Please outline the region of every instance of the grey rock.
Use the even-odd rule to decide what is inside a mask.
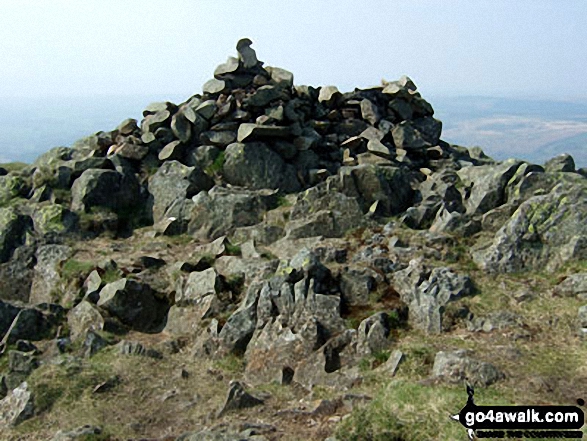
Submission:
[[[574,160],[572,156],[568,154],[562,154],[547,161],[544,166],[547,172],[575,172],[575,164]]]
[[[293,87],[294,75],[290,72],[284,69],[276,67],[266,67],[265,69],[270,75],[272,81],[277,84],[281,86],[290,88]]]
[[[152,358],[159,359],[163,358],[162,354],[158,351],[154,349],[145,347],[140,342],[123,340],[117,344],[119,349],[119,353],[123,355],[140,356]]]
[[[248,97],[246,100],[247,105],[253,107],[264,107],[268,105],[273,101],[280,99],[288,99],[287,95],[284,95],[283,89],[279,87],[270,85],[266,85],[258,88],[255,93]]]
[[[523,323],[521,317],[518,315],[509,311],[499,311],[501,312],[492,313],[483,317],[475,317],[467,322],[467,330],[474,332],[491,332],[494,330],[502,330],[515,327],[521,327]]]
[[[227,182],[233,185],[257,189],[267,188],[272,189],[280,189],[285,192],[297,192],[301,187],[294,169],[291,165],[285,163],[279,155],[263,144],[257,143],[234,143],[227,147],[225,153],[226,160],[223,167],[224,177]]]
[[[378,123],[381,118],[381,116],[376,106],[371,101],[367,99],[363,99],[360,104],[362,118],[374,126]]]
[[[263,400],[261,400],[249,394],[241,383],[236,381],[231,381],[226,400],[223,406],[217,414],[218,417],[222,416],[229,412],[253,407],[264,404]]]
[[[340,98],[341,94],[336,86],[325,86],[320,88],[318,99],[319,103],[324,103],[330,106],[335,105],[337,100]]]
[[[585,273],[580,273],[572,274],[568,276],[554,287],[554,293],[559,296],[568,297],[576,296],[582,299],[587,299],[587,272]]]
[[[172,117],[171,124],[171,129],[173,133],[178,140],[184,143],[188,143],[192,136],[192,127],[191,123],[188,119],[183,112],[178,112]]]
[[[218,79],[220,79],[227,74],[231,74],[236,72],[239,67],[239,60],[234,57],[228,57],[226,63],[218,65],[214,72],[214,76]]]
[[[521,162],[516,160],[509,160],[497,165],[492,165],[463,168],[457,172],[461,180],[466,188],[464,198],[464,202],[468,214],[482,214],[505,203],[505,190],[509,180],[513,177]]]
[[[91,303],[85,300],[84,300],[70,310],[67,316],[67,321],[70,331],[70,339],[75,342],[75,341],[86,336],[88,331],[101,331],[104,327],[104,320],[98,309]]]
[[[402,169],[395,167],[388,167],[373,165],[362,165],[353,167],[341,167],[338,176],[331,178],[336,186],[341,192],[350,197],[358,197],[362,206],[363,212],[367,211],[375,201],[380,201],[382,216],[388,216],[397,214],[409,207],[413,197],[413,191],[411,187],[405,184],[407,180],[407,175]]]
[[[0,263],[6,262],[11,258],[16,247],[24,243],[24,236],[29,223],[25,217],[17,213],[15,209],[6,207],[7,208],[0,208]]]
[[[474,260],[480,268],[490,272],[510,272],[540,268],[550,271],[573,259],[583,259],[587,257],[587,227],[583,221],[587,210],[587,185],[568,185],[562,182],[546,195],[533,197],[522,203],[510,219],[496,234],[494,239],[488,245],[480,245],[472,254]]]
[[[86,332],[85,337],[82,344],[82,353],[85,358],[90,358],[96,354],[102,349],[108,346],[108,342],[98,333],[91,330]]]
[[[276,192],[272,190],[259,190],[255,191],[243,189],[214,187],[210,192],[202,192],[193,198],[194,204],[188,228],[188,233],[197,237],[212,240],[232,233],[236,228],[254,225],[262,221],[264,213],[275,206],[277,202]]]
[[[124,278],[120,280],[106,285],[100,293],[100,298],[97,305],[118,319],[124,324],[133,329],[143,332],[159,332],[163,326],[169,307],[166,302],[157,298],[154,292],[148,285]]]
[[[183,289],[176,293],[175,302],[177,306],[191,306],[198,309],[200,320],[219,312],[218,310],[220,303],[218,296],[223,287],[221,280],[216,272],[212,267],[208,269],[200,272],[192,272],[189,277]]]
[[[206,100],[197,106],[195,110],[197,114],[207,120],[211,119],[217,111],[216,100]]]
[[[64,309],[56,305],[45,305],[47,304],[36,307],[29,307],[21,309],[16,316],[4,336],[3,341],[8,344],[12,344],[19,340],[39,341],[44,339],[54,337],[57,326],[60,324],[64,314]]]
[[[470,277],[458,275],[448,268],[435,268],[430,271],[418,260],[412,260],[406,269],[394,273],[394,288],[399,292],[401,299],[409,306],[409,321],[416,327],[430,334],[436,334],[442,332],[442,313],[446,305],[450,302],[464,296],[470,295],[474,289]]]
[[[388,322],[389,318],[387,314],[383,312],[380,312],[362,321],[357,332],[357,353],[361,356],[369,356],[389,348],[392,342],[388,339],[390,330]]]
[[[264,125],[248,123],[244,123],[239,125],[237,136],[237,140],[239,143],[247,141],[264,140],[278,138],[287,138],[291,136],[291,130],[289,127],[268,125]]]
[[[183,158],[185,151],[185,145],[180,140],[176,140],[164,146],[162,150],[158,154],[158,159],[161,161],[169,161],[180,160]]]
[[[353,306],[368,306],[371,302],[371,294],[376,291],[378,275],[375,271],[367,267],[351,266],[342,271],[340,277],[340,284],[341,296],[346,305]]]
[[[52,441],[69,441],[82,439],[86,439],[89,437],[102,435],[103,431],[101,427],[90,425],[85,425],[68,431],[64,430],[59,430],[51,440]]]
[[[416,120],[404,121],[394,126],[392,130],[392,135],[396,148],[407,150],[407,151],[418,150],[428,147],[437,145],[439,141],[442,127],[440,122],[431,117]]]
[[[237,50],[239,59],[245,69],[249,69],[257,66],[259,62],[256,56],[255,50],[251,48],[252,42],[249,38],[245,38],[237,41]]]
[[[395,375],[401,362],[402,362],[404,358],[404,354],[399,350],[394,350],[389,357],[386,362],[379,366],[376,370],[385,373],[386,375],[393,376]]]
[[[347,231],[360,225],[362,221],[362,213],[356,199],[335,191],[329,191],[326,185],[321,184],[310,189],[298,196],[290,215],[290,221],[286,226],[286,237],[291,239],[316,236],[333,237],[340,237]]]
[[[433,376],[441,378],[449,382],[460,383],[466,380],[472,384],[487,387],[506,377],[500,370],[491,364],[474,359],[469,357],[467,351],[463,350],[448,352],[437,352],[433,367]]]
[[[226,82],[222,80],[220,80],[213,78],[206,82],[203,86],[203,90],[204,94],[212,95],[213,96],[218,95],[225,91],[227,87]]]
[[[61,265],[72,256],[73,251],[70,246],[62,245],[43,245],[37,249],[36,255],[37,263],[34,268],[34,273],[29,300],[31,304],[48,303],[55,303],[61,299],[55,297],[60,285],[61,280],[60,271]]]
[[[66,208],[59,204],[50,204],[40,207],[34,211],[32,217],[35,232],[41,235],[52,234],[68,233],[75,230],[77,226],[78,220],[77,216]]]
[[[232,143],[235,142],[237,137],[235,132],[231,131],[212,131],[203,132],[200,138],[203,143],[212,145],[223,148]]]
[[[0,342],[5,334],[7,332],[16,316],[17,316],[22,307],[17,306],[7,302],[0,300]]]
[[[11,174],[6,174],[8,175],[0,176],[0,204],[6,204],[11,200],[20,196],[24,196],[27,191],[27,187],[24,181],[20,176],[16,176]]]
[[[32,392],[29,390],[27,382],[23,382],[23,383],[7,395],[4,399],[0,400],[0,427],[7,429],[10,427],[15,426],[26,420],[34,416],[34,398]]]
[[[153,200],[153,219],[155,223],[169,217],[173,217],[187,221],[192,205],[189,199],[201,191],[209,190],[214,184],[211,178],[207,175],[198,167],[188,167],[176,161],[166,161],[149,180],[149,192],[152,196]]]
[[[142,161],[149,152],[149,148],[146,146],[132,143],[128,142],[123,142],[117,145],[113,145],[109,150],[109,156],[114,154],[120,157],[131,160],[138,161]]]
[[[83,172],[81,176],[75,180],[72,189],[72,210],[77,211],[88,211],[93,207],[102,207],[109,208],[117,212],[121,210],[127,210],[131,207],[135,207],[141,200],[139,186],[134,175],[124,175],[112,170],[104,170],[90,169]]]

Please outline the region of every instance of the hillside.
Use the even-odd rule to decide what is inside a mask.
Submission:
[[[0,427],[6,440],[342,440],[467,440],[465,429],[448,417],[462,409],[467,399],[465,381],[474,386],[477,404],[574,404],[587,397],[585,332],[587,322],[587,173],[568,155],[559,155],[540,165],[519,159],[495,161],[478,148],[467,148],[442,141],[442,123],[408,76],[365,90],[342,93],[334,86],[314,87],[295,85],[292,72],[261,63],[247,38],[237,42],[237,55],[218,67],[202,91],[181,103],[155,102],[143,110],[141,120],[125,119],[115,130],[99,132],[44,153],[31,164],[9,164],[0,169]]]

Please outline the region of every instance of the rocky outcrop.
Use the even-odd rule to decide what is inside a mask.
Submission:
[[[473,256],[477,264],[484,269],[491,272],[510,272],[542,268],[553,269],[573,259],[585,259],[587,255],[587,229],[583,220],[587,209],[587,181],[580,185],[571,185],[559,184],[550,193],[540,196],[535,196],[522,203],[505,225],[497,232],[492,242],[486,247],[474,252]]]

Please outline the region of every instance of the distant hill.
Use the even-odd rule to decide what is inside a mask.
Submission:
[[[443,121],[443,139],[453,143],[468,146],[479,145],[490,155],[497,159],[504,159],[512,156],[538,163],[542,163],[550,157],[563,153],[569,153],[573,155],[578,166],[587,166],[587,102],[517,99],[482,97],[432,97],[430,100],[435,110],[436,117]]]

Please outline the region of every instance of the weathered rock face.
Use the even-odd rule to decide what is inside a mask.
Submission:
[[[74,182],[71,190],[72,194],[72,210],[77,211],[88,211],[93,207],[103,207],[118,211],[136,206],[141,201],[138,183],[134,175],[126,174],[122,174],[116,171],[110,170],[89,169],[83,172],[81,176]]]
[[[200,238],[209,239],[214,239],[232,232],[235,228],[257,224],[262,220],[263,214],[277,203],[277,196],[275,191],[265,190],[254,191],[245,189],[214,187],[210,192],[203,191],[193,198],[194,205],[188,228],[188,233]]]
[[[402,299],[409,306],[409,320],[416,327],[430,334],[440,333],[442,329],[442,313],[445,307],[449,302],[472,293],[473,287],[470,277],[458,275],[448,268],[435,268],[430,271],[424,267],[421,261],[413,260],[405,270],[397,271],[394,275],[394,286],[399,293]]]
[[[213,181],[199,167],[188,167],[176,161],[166,161],[149,180],[149,191],[153,198],[153,221],[156,223],[168,217],[174,217],[187,222],[192,207],[191,198],[201,191],[208,191],[213,185]]]
[[[228,183],[238,186],[244,186],[256,189],[268,188],[273,189],[280,189],[286,192],[295,192],[301,188],[296,175],[295,168],[291,165],[286,165],[279,155],[260,143],[246,144],[236,143],[226,147],[226,161],[223,168],[224,177]]]
[[[587,227],[584,221],[587,208],[587,182],[582,185],[572,186],[561,184],[556,187],[547,195],[533,197],[522,203],[510,219],[497,233],[489,246],[474,253],[475,262],[484,269],[491,272],[510,272],[542,268],[553,269],[572,259],[585,259],[587,255]]]

